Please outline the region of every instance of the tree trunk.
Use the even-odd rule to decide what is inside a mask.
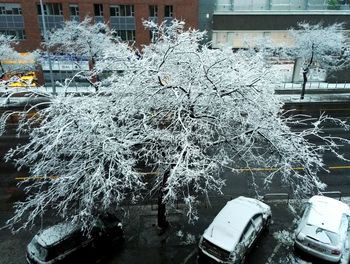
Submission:
[[[306,85],[308,78],[307,80],[307,75],[309,72],[311,66],[312,66],[314,58],[314,52],[315,46],[313,42],[311,49],[311,51],[312,51],[310,60],[308,64],[303,70],[303,83],[301,93],[300,99],[303,100],[304,98],[305,91]]]
[[[97,74],[92,78],[95,80],[91,80],[93,81],[89,83],[92,84],[95,89],[95,92],[98,92],[99,90],[98,85],[95,83],[99,82],[99,77]],[[95,69],[96,61],[94,57],[92,57],[91,60],[91,68],[94,69]]]
[[[169,224],[166,217],[166,205],[164,201],[163,200],[166,190],[165,192],[166,183],[170,173],[170,168],[168,171],[167,169],[163,175],[162,186],[161,184],[158,196],[158,211],[157,220],[158,227],[164,229],[168,227],[169,225]]]
[[[303,81],[301,93],[300,99],[303,100],[304,98],[305,91],[307,80],[307,75],[309,70],[307,69],[305,70],[303,70]]]

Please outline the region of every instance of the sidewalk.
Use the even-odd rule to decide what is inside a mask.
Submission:
[[[300,100],[301,89],[302,83],[284,83],[275,90],[275,94],[279,96],[284,102],[288,103],[293,102],[293,103],[322,102],[339,102],[350,101],[350,83],[334,83],[312,82],[308,82],[306,85],[304,100]],[[0,87],[0,104],[13,103],[19,103],[28,102],[28,100],[32,100],[28,96],[30,89],[24,88],[11,88],[5,89],[4,87]],[[88,87],[84,86],[80,87],[68,87],[67,89],[57,86],[55,91],[60,94],[65,93],[78,93],[87,94],[95,91],[93,87]],[[37,93],[52,93],[52,88],[48,86],[44,87],[30,88]],[[10,91],[17,93],[8,100],[6,97]]]
[[[306,85],[304,99],[301,101],[300,96],[302,87],[302,83],[285,83],[281,86],[275,90],[275,94],[279,96],[284,102],[289,103],[297,103],[320,102],[345,102],[350,100],[350,83],[335,83],[313,82],[308,82]]]

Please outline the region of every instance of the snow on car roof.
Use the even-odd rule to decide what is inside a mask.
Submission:
[[[51,246],[62,240],[70,234],[76,230],[78,230],[78,226],[70,223],[60,223],[58,224],[50,227],[41,231],[35,236],[38,243],[44,246]]]
[[[218,246],[228,251],[232,251],[236,246],[240,239],[242,233],[248,222],[255,214],[263,212],[269,210],[269,206],[255,199],[241,196],[228,202],[222,209],[214,219],[213,221],[205,231],[203,235],[204,238]]]
[[[314,196],[309,199],[311,206],[307,224],[313,225],[335,233],[338,233],[342,218],[342,214],[349,214],[350,209],[348,205],[342,202],[335,199],[323,196]]]

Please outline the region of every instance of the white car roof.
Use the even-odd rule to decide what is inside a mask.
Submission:
[[[254,215],[259,213],[263,213],[270,210],[269,206],[255,199],[241,196],[228,202],[222,209],[214,219],[213,221],[205,231],[203,235],[204,238],[227,251],[231,251],[235,248],[237,243],[238,243],[243,231],[246,226],[248,222]]]
[[[50,227],[41,231],[35,236],[38,243],[42,245],[43,246],[50,246],[55,244],[63,239],[70,234],[76,230],[78,230],[78,226],[70,223],[60,223],[58,224]]]
[[[335,199],[323,196],[314,196],[308,200],[311,205],[310,212],[308,217],[307,224],[313,225],[335,233],[338,233],[340,225],[342,220],[342,215],[350,213],[350,209],[348,205],[342,202]]]

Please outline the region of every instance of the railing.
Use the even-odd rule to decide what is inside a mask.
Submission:
[[[325,89],[350,89],[350,83],[345,83],[347,82],[341,83],[337,83],[319,82],[309,82],[307,83],[306,84],[306,88]],[[302,88],[302,83],[283,83],[283,88],[286,89],[297,89]]]
[[[264,195],[263,200],[264,201],[266,202],[270,200],[284,200],[288,202],[286,203],[289,203],[290,197],[291,196],[287,193],[268,193]]]
[[[350,10],[350,1],[346,0],[302,0],[298,1],[288,0],[217,0],[216,5],[215,12],[228,12],[251,11],[255,11],[259,12],[268,11],[321,11],[332,11],[336,12]]]

